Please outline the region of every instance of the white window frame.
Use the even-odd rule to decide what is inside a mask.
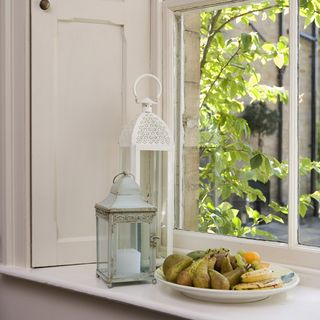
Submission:
[[[298,243],[298,224],[299,174],[298,167],[299,163],[298,126],[298,83],[299,71],[298,67],[299,29],[299,23],[297,17],[299,17],[299,0],[290,0],[290,21],[289,25],[290,31],[289,37],[290,55],[290,60],[289,73],[290,77],[289,100],[290,105],[289,112],[289,199],[288,204],[290,213],[288,216],[288,243],[281,243],[209,234],[197,232],[180,230],[174,230],[174,246],[176,250],[186,250],[203,249],[215,247],[227,247],[234,251],[241,249],[258,251],[262,255],[264,259],[280,263],[300,266],[312,268],[318,268],[320,265],[320,248],[302,245]],[[253,1],[211,0],[168,0],[164,1],[163,20],[164,29],[163,35],[163,47],[167,49],[163,56],[164,66],[164,71],[163,71],[165,88],[167,93],[164,105],[164,110],[167,120],[173,128],[173,110],[174,96],[172,88],[174,88],[174,43],[173,34],[175,14],[192,9],[198,9],[210,6],[219,8],[234,5],[241,5]]]

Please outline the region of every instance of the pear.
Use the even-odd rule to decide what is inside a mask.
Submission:
[[[217,260],[215,256],[211,256],[209,259],[208,265],[208,269],[214,269],[215,263],[216,265],[216,260]]]
[[[229,255],[228,255],[224,257],[221,264],[221,273],[223,274],[233,270],[233,268],[231,264]]]
[[[176,282],[178,284],[188,286],[192,286],[193,280],[192,281],[193,277],[192,266],[194,265],[191,265],[185,269],[181,271],[180,272],[177,277]]]
[[[191,258],[187,256],[176,254],[172,254],[167,257],[164,262],[162,267],[166,280],[170,282],[176,282],[177,277],[180,272],[184,269],[188,267],[193,262],[192,258]]]
[[[208,273],[209,256],[205,256],[204,258],[200,260],[195,270],[193,278],[193,285],[194,287],[203,288],[210,288],[210,277]]]
[[[243,268],[237,267],[237,268],[229,272],[225,273],[224,272],[224,276],[228,279],[231,288],[236,285],[240,283],[241,281],[241,275],[245,273],[245,270]]]
[[[216,261],[214,269],[220,272],[221,271],[222,263],[223,259],[229,254],[225,252],[221,252],[223,253],[218,253],[213,255],[216,257]]]
[[[230,288],[230,284],[228,279],[223,275],[217,271],[212,269],[209,269],[209,273],[211,282],[211,288],[214,289],[225,290],[229,290]]]
[[[234,270],[235,269],[236,269],[238,265],[237,266],[237,261],[235,256],[230,256],[229,259],[230,257],[230,262]]]
[[[193,260],[197,260],[204,257],[206,255],[206,251],[200,250],[197,250],[190,252],[186,255],[192,258]]]
[[[203,259],[198,259],[198,260],[193,262],[191,265],[180,272],[177,277],[176,283],[182,285],[188,286],[192,286],[193,284],[193,278],[197,267],[201,261]]]

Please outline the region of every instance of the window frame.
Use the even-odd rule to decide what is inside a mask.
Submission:
[[[297,265],[312,268],[318,268],[320,264],[320,248],[303,245],[298,243],[298,231],[299,225],[298,221],[299,181],[299,156],[298,131],[299,125],[298,121],[299,69],[299,0],[290,0],[289,25],[290,30],[289,37],[290,58],[289,73],[290,78],[289,97],[289,199],[288,203],[290,214],[288,217],[288,243],[280,243],[267,241],[201,233],[198,232],[173,229],[174,249],[184,251],[198,249],[203,249],[211,247],[227,247],[234,251],[241,249],[245,249],[258,251],[267,260],[285,264]],[[173,34],[175,20],[175,16],[184,11],[209,7],[221,8],[232,5],[242,5],[249,2],[242,0],[235,1],[211,0],[165,0],[164,2],[163,23],[164,28],[163,47],[168,49],[164,52],[164,71],[163,71],[166,96],[169,103],[164,103],[163,107],[167,120],[171,119],[170,124],[174,116],[174,107],[169,110],[169,106],[173,106],[174,98],[173,88],[175,74],[174,63],[174,56],[175,52]]]

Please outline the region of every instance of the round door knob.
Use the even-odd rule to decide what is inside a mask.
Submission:
[[[49,9],[50,5],[50,1],[48,0],[41,0],[39,5],[42,10],[46,10]]]

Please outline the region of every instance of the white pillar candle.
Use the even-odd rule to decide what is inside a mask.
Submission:
[[[134,249],[118,249],[117,252],[117,274],[127,274],[140,273],[141,259],[141,254],[138,250]]]

